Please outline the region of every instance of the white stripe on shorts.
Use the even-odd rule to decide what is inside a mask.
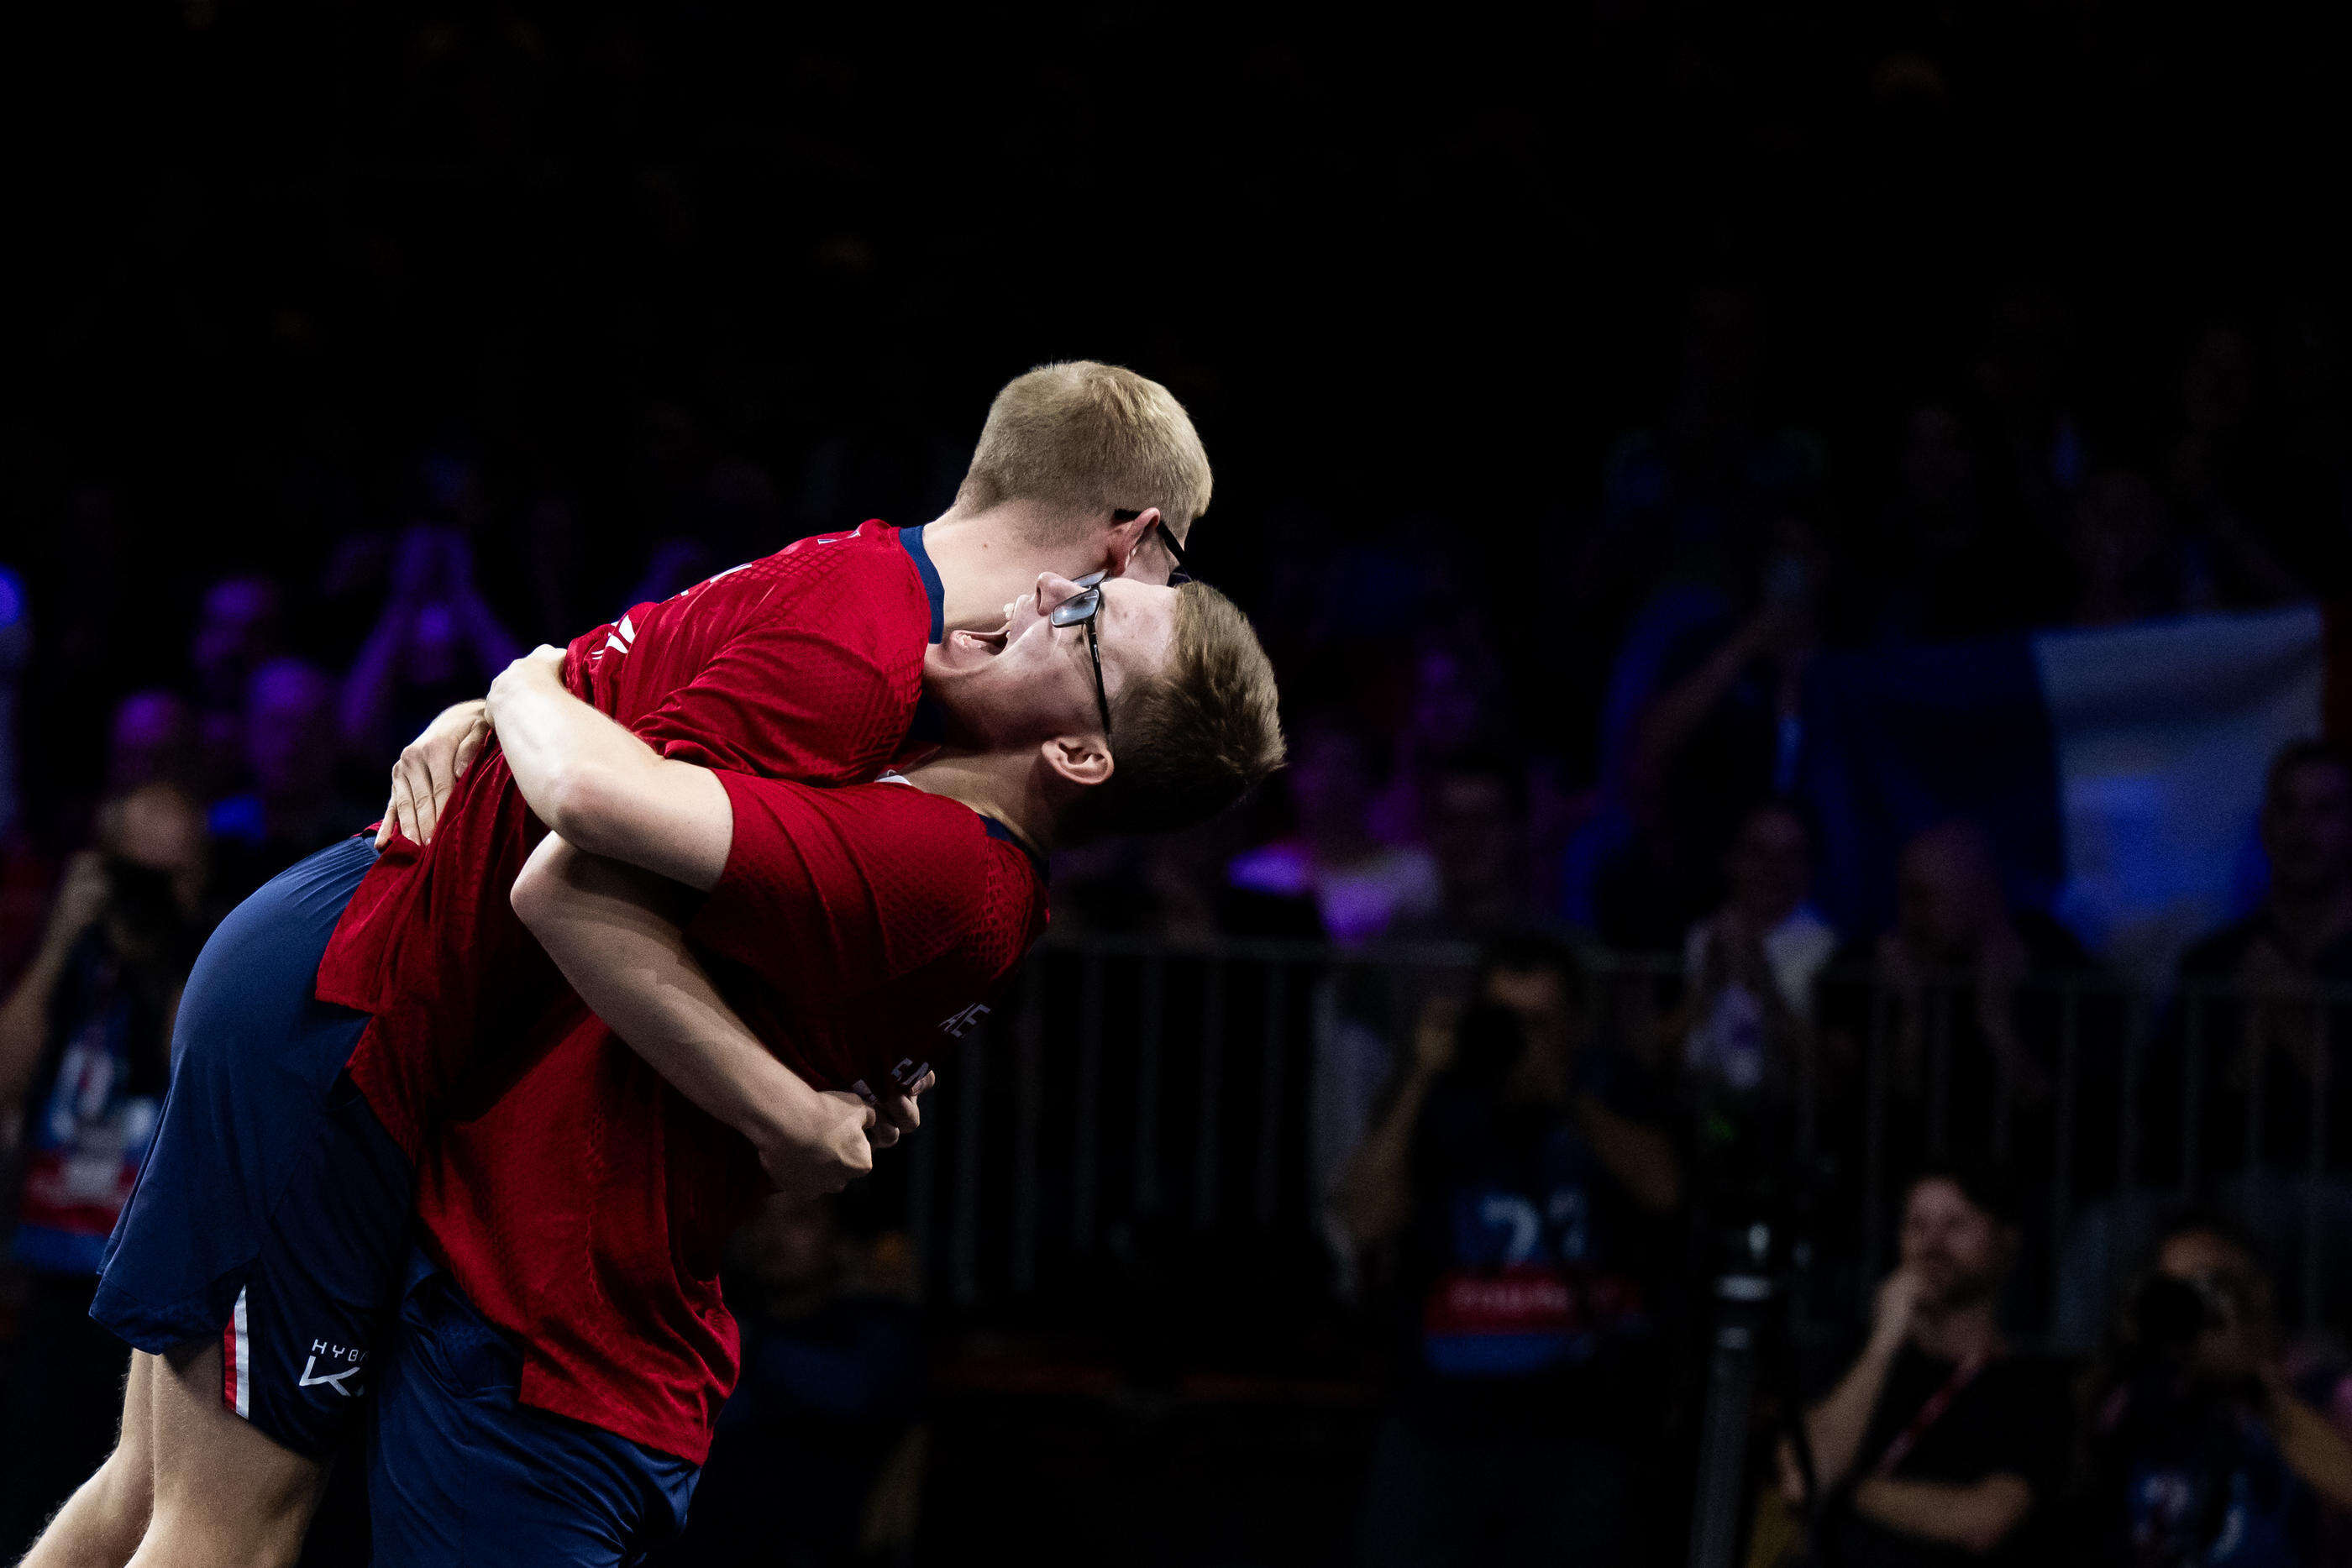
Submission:
[[[247,1299],[246,1290],[241,1288],[233,1309],[233,1351],[236,1361],[233,1376],[236,1413],[241,1417],[249,1418],[251,1368],[248,1336]]]

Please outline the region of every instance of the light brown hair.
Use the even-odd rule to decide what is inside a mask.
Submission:
[[[1151,678],[1125,686],[1112,705],[1111,778],[1083,794],[1061,825],[1073,837],[1174,831],[1204,821],[1237,801],[1252,786],[1282,765],[1286,753],[1273,667],[1246,616],[1219,591],[1197,580],[1178,587],[1172,654]]]
[[[1033,501],[1066,518],[1095,519],[1097,514],[1157,507],[1179,537],[1209,505],[1213,479],[1205,453],[1187,413],[1164,386],[1123,368],[1085,360],[1042,365],[1010,382],[995,397],[957,499],[959,506],[977,511],[1009,501]]]

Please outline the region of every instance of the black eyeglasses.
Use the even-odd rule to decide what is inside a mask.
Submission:
[[[1104,735],[1108,739],[1111,727],[1111,717],[1100,654],[1097,623],[1103,601],[1102,583],[1107,573],[1099,571],[1074,580],[1079,592],[1054,606],[1049,614],[1050,624],[1055,628],[1083,623],[1092,665]]]
[[[1163,517],[1153,526],[1174,564],[1168,580],[1168,586],[1176,587],[1192,580],[1192,577],[1184,568],[1185,553]],[[1114,509],[1111,515],[1115,524],[1133,521],[1141,515],[1140,509]]]

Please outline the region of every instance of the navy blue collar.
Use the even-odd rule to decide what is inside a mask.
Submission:
[[[1045,859],[1033,851],[999,820],[983,815],[982,819],[985,831],[990,837],[998,839],[1012,844],[1022,852],[1030,862],[1042,885],[1048,881],[1048,865]]]
[[[924,543],[925,525],[898,529],[897,536],[914,565],[924,588],[930,608],[929,643],[939,643],[944,637],[944,587]]]

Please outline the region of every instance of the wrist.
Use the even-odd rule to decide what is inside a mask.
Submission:
[[[818,1139],[818,1113],[823,1103],[818,1091],[780,1065],[779,1081],[770,1092],[748,1100],[743,1116],[737,1121],[737,1129],[764,1153],[772,1150],[804,1147]]]

